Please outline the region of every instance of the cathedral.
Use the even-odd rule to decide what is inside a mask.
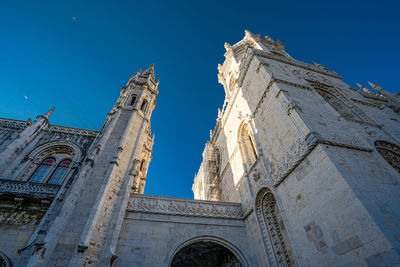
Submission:
[[[218,79],[225,89],[225,100],[219,111],[215,126],[203,151],[201,164],[195,175],[193,186],[194,199],[184,199],[143,194],[154,141],[150,123],[159,88],[153,64],[148,70],[136,72],[120,91],[120,95],[99,131],[51,125],[52,109],[31,122],[0,118],[0,266],[119,266],[162,267],[347,266],[400,266],[400,93],[392,94],[376,84],[354,88],[343,82],[339,74],[318,63],[309,64],[294,59],[286,51],[282,42],[246,31],[243,39],[232,46],[225,42],[225,62],[218,66]]]

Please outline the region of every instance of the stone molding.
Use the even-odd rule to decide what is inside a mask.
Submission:
[[[372,152],[374,149],[359,144],[354,140],[346,140],[342,138],[335,136],[329,137],[329,139],[324,138],[317,133],[311,132],[306,136],[304,140],[299,138],[292,144],[293,149],[291,149],[278,160],[277,163],[271,166],[274,185],[276,187],[287,177],[288,177],[293,170],[307,157],[318,144],[323,144],[340,147],[357,150],[368,152]]]
[[[19,181],[12,180],[0,179],[0,194],[15,194],[28,195],[40,197],[54,197],[59,189],[60,185],[51,184],[35,183]]]
[[[336,78],[341,79],[342,77],[335,72],[324,69],[326,68],[321,68],[305,63],[296,60],[281,56],[278,56],[258,50],[254,49],[252,49],[253,53],[257,56],[262,56],[260,57],[268,58],[274,60],[291,65],[305,69],[319,73]]]
[[[92,136],[96,136],[98,132],[96,131],[83,129],[60,126],[50,125],[47,130],[51,132],[58,132],[71,134],[78,135]],[[28,122],[17,120],[2,118],[0,118],[0,127],[10,128],[15,129],[24,129],[28,126],[29,126]]]
[[[240,203],[234,203],[220,202],[175,198],[155,196],[134,194],[131,194],[127,207],[127,212],[138,212],[170,215],[179,216],[209,217],[215,218],[234,219],[242,220],[244,216]]]
[[[4,118],[0,118],[0,127],[10,128],[17,129],[25,129],[27,127],[28,123],[24,121],[9,119]]]
[[[76,135],[93,136],[93,137],[97,136],[97,131],[83,129],[66,127],[62,126],[55,126],[51,125],[48,129],[52,132],[57,132],[71,134]]]

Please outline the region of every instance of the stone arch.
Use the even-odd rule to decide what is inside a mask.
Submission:
[[[248,267],[249,265],[247,260],[241,251],[235,246],[229,242],[221,238],[213,236],[199,236],[187,240],[179,245],[173,252],[171,256],[169,258],[169,262],[168,266],[173,267],[174,259],[180,251],[194,244],[198,244],[202,242],[205,243],[210,243],[210,245],[216,245],[224,248],[228,251],[236,258],[239,265],[225,265],[228,267]]]
[[[243,161],[248,168],[251,168],[258,158],[258,154],[256,145],[254,137],[251,129],[249,126],[249,122],[243,121],[240,126],[239,128],[238,135],[238,143]]]
[[[270,265],[273,266],[297,266],[295,259],[294,251],[292,248],[288,234],[286,230],[286,227],[278,207],[276,199],[272,191],[268,188],[264,187],[259,192],[256,198],[255,209],[265,247]]]
[[[375,146],[377,150],[381,155],[396,171],[400,173],[400,147],[392,143],[385,141],[381,140],[377,140],[376,142],[375,140]]]
[[[55,166],[59,163],[64,160],[69,159],[71,160],[70,166],[74,166],[74,164],[80,161],[81,157],[81,151],[79,147],[75,144],[71,142],[67,141],[60,141],[55,141],[46,143],[39,146],[33,149],[28,155],[28,162],[19,176],[19,180],[26,180],[44,159],[51,157],[56,157]]]
[[[0,252],[0,267],[12,267],[12,264],[10,260],[4,253]]]

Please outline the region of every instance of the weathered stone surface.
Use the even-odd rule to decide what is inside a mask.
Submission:
[[[345,84],[337,73],[317,63],[309,64],[295,60],[286,51],[281,42],[246,31],[244,39],[234,45],[226,44],[225,62],[219,66],[218,80],[225,88],[226,99],[218,114],[217,122],[203,151],[203,159],[193,184],[194,200],[143,195],[154,139],[151,133],[150,121],[158,91],[153,65],[144,72],[140,71],[130,78],[99,131],[95,131],[50,125],[49,118],[54,108],[32,121],[0,120],[0,266],[15,266],[174,266],[196,265],[209,266],[393,266],[400,263],[400,157],[399,94],[391,94],[374,83],[372,91],[361,85],[362,92]]]

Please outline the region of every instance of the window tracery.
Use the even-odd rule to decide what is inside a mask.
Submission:
[[[61,184],[62,181],[70,166],[71,162],[71,160],[69,159],[65,159],[67,160],[64,160],[59,163],[49,179],[48,183],[51,184]]]
[[[53,142],[47,143],[36,148],[29,154],[28,159],[29,159],[20,174],[18,179],[29,182],[38,183],[61,184],[70,171],[73,163],[79,161],[81,155],[79,147],[72,143],[67,141],[57,141]]]
[[[46,159],[41,162],[41,163],[32,174],[28,181],[30,182],[34,182],[39,183],[43,182],[45,178],[48,174],[51,169],[52,169],[54,164],[55,164],[55,159],[53,158],[46,158]]]
[[[254,145],[254,140],[252,134],[249,129],[248,124],[244,124],[241,129],[239,138],[239,142],[242,153],[242,155],[247,166],[250,167],[255,163],[258,157],[255,144]]]
[[[382,156],[396,171],[400,173],[400,147],[394,144],[385,141],[381,141],[379,140],[375,142],[375,146],[377,150]]]

